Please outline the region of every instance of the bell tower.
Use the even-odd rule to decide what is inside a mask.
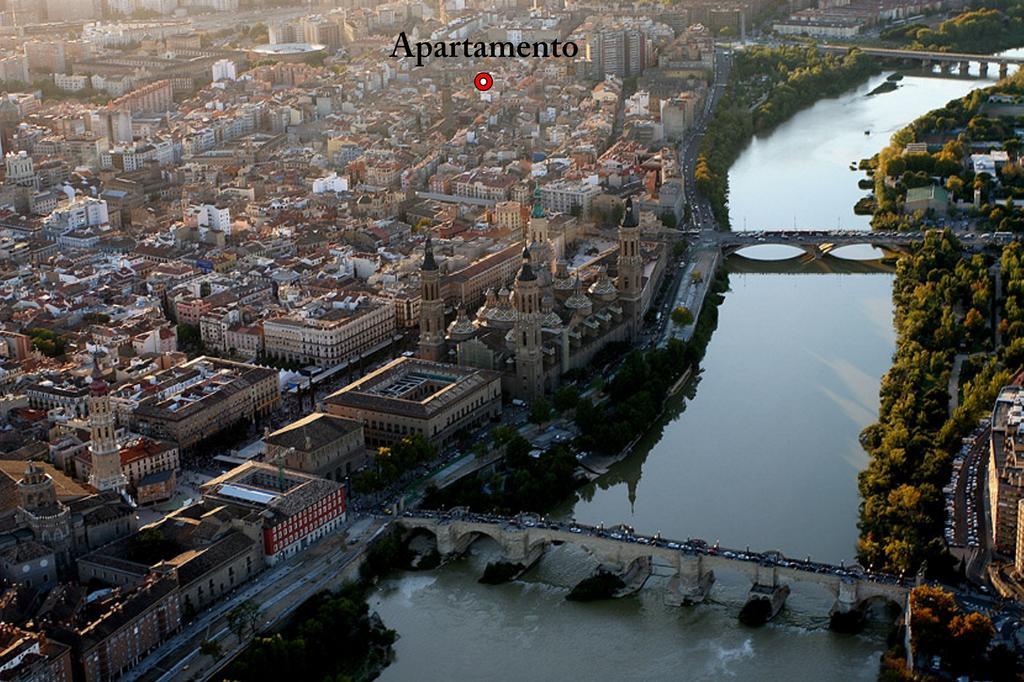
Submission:
[[[619,244],[618,261],[618,277],[616,283],[626,319],[630,339],[635,339],[639,333],[641,308],[643,260],[640,250],[640,228],[635,214],[632,198],[626,200],[624,215],[618,231]]]
[[[69,508],[58,500],[53,478],[30,460],[23,476],[17,482],[19,506],[18,515],[33,533],[35,540],[53,550],[61,568],[65,569],[69,565],[73,541]]]
[[[541,190],[539,184],[535,190],[533,196],[533,204],[526,237],[527,244],[536,242],[542,244],[546,243],[549,239],[548,222],[541,200]]]
[[[542,397],[544,393],[544,376],[541,334],[543,315],[541,304],[541,294],[538,279],[531,266],[529,249],[524,248],[522,266],[515,283],[514,291],[515,321],[512,332],[514,336],[516,375],[515,393],[521,398],[531,400]]]
[[[421,270],[420,336],[418,350],[418,355],[424,359],[437,362],[444,358],[445,345],[444,304],[440,291],[440,272],[433,255],[431,239],[428,235],[424,248],[424,258]]]
[[[114,490],[121,493],[125,490],[127,482],[121,468],[120,452],[115,433],[115,419],[110,404],[109,387],[103,376],[95,359],[90,389],[89,410],[91,468],[89,483],[99,491]]]

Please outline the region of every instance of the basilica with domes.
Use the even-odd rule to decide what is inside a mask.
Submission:
[[[611,342],[630,342],[639,336],[641,322],[661,282],[667,259],[665,244],[641,240],[641,228],[632,201],[627,199],[624,215],[614,240],[577,240],[569,244],[563,231],[549,231],[549,222],[538,193],[523,238],[522,261],[512,286],[486,290],[483,304],[474,312],[459,308],[441,340],[436,331],[443,322],[443,306],[437,301],[436,264],[428,239],[422,275],[421,342],[419,355],[432,359],[453,355],[459,365],[502,371],[502,387],[506,395],[530,401],[556,389],[563,373],[588,365],[595,355]]]

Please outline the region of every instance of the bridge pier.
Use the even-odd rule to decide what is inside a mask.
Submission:
[[[521,564],[528,566],[536,562],[544,553],[547,542],[542,540],[532,543],[530,533],[526,531],[511,532],[505,531],[502,535],[500,543],[502,547],[504,561]]]
[[[826,245],[810,244],[803,244],[799,246],[808,256],[814,260],[819,260],[826,254],[826,250],[822,247]]]
[[[843,579],[838,582],[837,596],[836,601],[833,606],[830,613],[845,613],[857,608],[859,602],[858,591],[858,581],[853,579]]]
[[[830,619],[829,628],[833,631],[850,634],[855,634],[863,631],[868,619],[865,604],[861,601],[859,588],[860,580],[842,577],[838,584],[836,601],[830,611]]]
[[[467,550],[472,541],[471,536],[456,537],[452,532],[451,526],[446,525],[436,527],[435,534],[437,550],[443,561],[446,561],[461,555]]]
[[[665,599],[665,603],[672,606],[690,605],[702,602],[706,599],[715,579],[713,570],[703,568],[703,555],[686,555],[679,553],[676,574],[670,579]]]
[[[952,65],[950,62],[940,62],[940,73],[946,74],[950,73]]]
[[[612,598],[619,598],[631,595],[640,590],[652,573],[652,562],[650,556],[642,556],[633,561],[619,576],[626,585],[614,593]]]
[[[921,59],[921,65],[922,69],[929,72],[933,70],[933,65],[931,59]]]
[[[969,71],[969,61],[961,61],[959,64],[959,73],[961,76],[968,75]]]
[[[999,78],[1002,79],[1006,78],[1008,74],[1008,64],[1004,62],[999,64]]]
[[[522,565],[523,569],[520,573],[520,575],[534,565],[543,555],[546,549],[546,543],[539,542],[531,546],[527,547],[525,543],[514,542],[503,546],[504,554],[502,560],[508,563]]]
[[[741,611],[739,618],[745,624],[751,626],[762,625],[776,616],[781,610],[790,592],[790,586],[777,584],[777,567],[772,564],[758,564],[755,581],[748,594],[748,599]]]
[[[987,76],[988,71],[989,63],[985,61],[981,61],[979,65],[979,72],[982,77]]]

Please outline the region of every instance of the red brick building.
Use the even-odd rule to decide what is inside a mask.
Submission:
[[[204,484],[202,488],[204,499],[253,510],[261,515],[264,551],[267,564],[273,564],[278,560],[292,556],[323,537],[337,530],[345,520],[346,502],[343,484],[290,469],[279,472],[277,467],[264,463],[248,462]]]
[[[105,682],[119,677],[181,627],[180,591],[174,576],[153,576],[117,601],[98,619],[79,630],[75,648],[85,682]]]

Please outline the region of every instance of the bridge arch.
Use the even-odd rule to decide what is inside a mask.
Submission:
[[[867,614],[876,614],[881,613],[887,616],[891,615],[894,617],[904,612],[905,604],[889,595],[877,594],[873,594],[861,599],[857,602],[857,607]]]
[[[723,246],[722,250],[723,256],[736,256],[750,260],[759,261],[785,261],[804,257],[811,254],[807,249],[794,244],[772,243],[743,243]]]
[[[828,251],[829,255],[839,259],[855,261],[866,261],[879,260],[888,256],[891,251],[885,248],[880,247],[868,241],[861,243],[849,243],[840,245],[833,248]]]
[[[507,553],[507,544],[500,531],[492,527],[484,526],[464,528],[460,533],[453,527],[451,539],[454,552],[459,553],[465,552],[476,542],[482,538],[487,538],[492,540],[501,548],[504,553]]]
[[[436,545],[438,544],[438,537],[437,528],[433,526],[421,525],[405,525],[405,531],[403,541],[407,545],[419,538],[424,538],[428,539]]]
[[[536,538],[531,538],[526,548],[526,554],[531,555],[535,552],[539,551],[542,552],[547,550],[547,548],[554,544],[562,544],[562,542],[553,542],[549,537],[542,537]]]

